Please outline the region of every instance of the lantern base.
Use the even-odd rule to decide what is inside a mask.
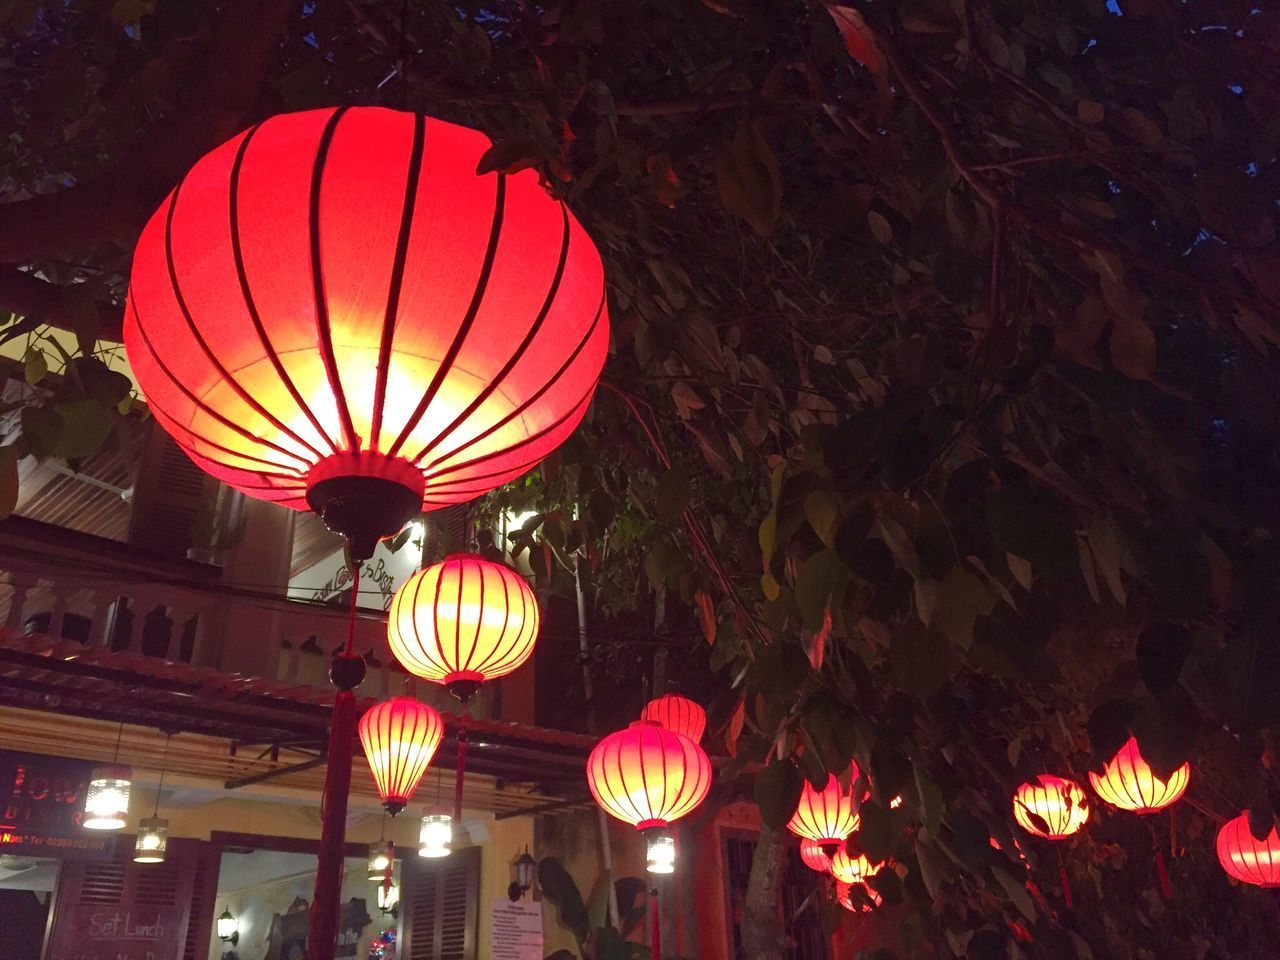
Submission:
[[[378,541],[393,536],[422,511],[422,500],[425,483],[420,470],[406,462],[366,453],[362,454],[340,454],[322,461],[313,468],[308,476],[307,503],[323,520],[328,529],[346,537],[353,561],[364,561],[371,557]]]
[[[390,816],[394,818],[405,808],[406,803],[401,801],[388,801],[383,803],[383,807]]]
[[[445,683],[446,690],[462,704],[467,704],[474,696],[482,685],[482,681],[467,679],[456,679]]]

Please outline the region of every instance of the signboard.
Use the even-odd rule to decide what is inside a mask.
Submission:
[[[60,918],[60,943],[64,945],[58,960],[164,960],[182,956],[188,919],[186,911],[182,907],[166,906],[161,907],[98,905],[77,904],[67,908],[64,916]]]
[[[491,901],[490,960],[543,960],[543,948],[542,904],[535,902],[521,900],[514,903],[506,899]]]
[[[108,859],[113,855],[115,838],[113,834],[85,830],[80,825],[83,813],[84,797],[94,764],[86,761],[0,750],[0,853],[80,860]]]
[[[393,551],[386,541],[379,541],[371,558],[364,563],[361,572],[359,605],[366,609],[388,609],[397,588],[422,565],[422,536],[420,532],[415,536],[411,536]],[[320,603],[330,602],[349,591],[351,581],[350,564],[341,547],[331,554],[291,578],[288,585],[287,595],[291,598]]]

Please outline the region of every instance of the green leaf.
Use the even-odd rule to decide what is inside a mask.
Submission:
[[[593,929],[598,929],[606,925],[608,919],[608,910],[612,885],[612,876],[610,870],[604,870],[598,877],[587,902],[587,914],[589,926]]]
[[[86,458],[98,450],[110,434],[112,423],[109,409],[96,399],[90,399],[59,404],[57,410],[63,425],[54,452],[58,456],[69,460]]]
[[[923,699],[939,691],[951,676],[956,666],[955,656],[948,638],[937,628],[927,628],[912,618],[893,634],[890,650],[890,661],[900,681],[908,692]]]
[[[0,447],[0,521],[11,515],[16,508],[19,491],[19,477],[15,453],[11,446]]]
[[[867,213],[868,226],[876,240],[883,245],[891,245],[894,236],[892,226],[884,216],[876,211],[872,210]]]
[[[991,870],[1004,890],[1007,897],[1028,921],[1034,923],[1037,915],[1032,899],[1026,888],[1025,884],[998,866],[992,866]]]
[[[939,823],[945,809],[944,799],[940,787],[930,776],[921,763],[917,761],[913,765],[916,787],[921,800],[924,823],[932,837],[937,835]]]
[[[803,788],[803,779],[796,765],[789,759],[770,762],[757,777],[754,786],[754,797],[764,823],[773,829],[782,829],[794,814]]]
[[[833,550],[825,549],[807,558],[796,573],[794,589],[796,602],[799,607],[806,629],[816,632],[823,628],[826,612],[839,606],[848,577],[847,571]]]
[[[722,147],[717,156],[716,180],[720,198],[726,209],[749,222],[762,237],[771,233],[781,213],[781,179],[777,160],[757,122],[746,120],[739,125],[732,141]]]
[[[778,640],[761,648],[757,653],[752,673],[754,685],[768,699],[780,702],[788,701],[794,698],[812,671],[811,664],[803,651],[797,644],[784,640]]]
[[[985,583],[972,574],[966,567],[957,564],[938,585],[935,606],[935,617],[938,625],[956,645],[965,650],[972,646],[974,625],[977,617],[989,614],[994,604],[994,596]]]
[[[805,517],[814,531],[822,542],[829,547],[835,546],[836,524],[839,506],[835,498],[827,491],[815,490],[806,497],[804,504]]]
[[[1191,636],[1187,628],[1176,624],[1158,623],[1145,627],[1139,635],[1137,645],[1137,658],[1140,672],[1144,683],[1153,694],[1161,694],[1175,685],[1191,651]]]
[[[547,857],[540,861],[538,867],[538,881],[544,896],[557,906],[559,923],[574,934],[580,945],[586,941],[589,934],[587,910],[576,884],[568,872],[557,858]]]
[[[26,381],[29,385],[34,385],[40,382],[48,373],[49,367],[45,353],[37,347],[33,347],[28,350],[24,359],[24,373]]]
[[[1044,570],[1062,572],[1078,558],[1074,524],[1063,503],[1058,497],[1026,480],[1018,480],[1003,487],[988,498],[987,519],[993,537],[1000,548],[1025,559]]]
[[[862,849],[870,860],[876,861],[888,859],[893,851],[893,830],[890,812],[871,799],[862,803],[860,808],[861,826],[858,835]]]
[[[679,521],[683,513],[688,506],[691,498],[691,482],[688,470],[683,465],[678,465],[668,470],[658,481],[655,499],[655,513],[658,520],[664,523],[674,523]]]
[[[30,453],[39,459],[43,459],[56,453],[63,430],[63,420],[56,410],[45,407],[28,406],[22,409],[20,416],[22,438],[25,442]]]

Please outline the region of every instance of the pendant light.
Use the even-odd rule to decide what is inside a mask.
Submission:
[[[362,717],[359,724],[359,735],[365,756],[384,806],[392,817],[399,813],[410,800],[438,747],[443,734],[443,720],[436,710],[409,696],[397,696],[371,707]]]
[[[238,944],[239,939],[238,922],[236,917],[230,913],[229,908],[224,908],[223,913],[219,915],[216,921],[216,930],[219,940],[226,943]]]
[[[1061,840],[1078,832],[1090,818],[1088,800],[1081,786],[1073,781],[1049,774],[1039,774],[1035,781],[1022,784],[1015,793],[1013,800],[1013,811],[1018,824],[1032,834],[1046,839]]]
[[[85,813],[81,823],[84,828],[97,830],[120,830],[126,825],[130,800],[132,775],[131,768],[118,764],[124,724],[120,723],[112,765],[94,769],[86,791]]]
[[[597,250],[564,204],[544,191],[535,172],[477,174],[491,141],[476,131],[412,113],[375,107],[342,107],[272,116],[200,158],[147,222],[135,247],[125,309],[124,340],[132,371],[157,421],[200,468],[246,495],[320,513],[328,527],[346,537],[354,569],[347,645],[335,658],[329,675],[338,691],[332,717],[309,942],[317,960],[332,958],[336,944],[346,817],[356,721],[354,691],[366,672],[354,645],[354,611],[360,564],[420,511],[465,502],[524,474],[563,442],[586,413],[607,352],[609,331],[602,264]]]
[[[1190,763],[1185,763],[1173,771],[1167,780],[1158,779],[1141,754],[1135,737],[1131,737],[1100,772],[1089,772],[1090,783],[1101,798],[1116,808],[1140,814],[1153,814],[1177,801],[1187,789],[1190,775]]]
[[[587,780],[590,791],[598,804],[609,814],[634,826],[646,836],[648,864],[659,867],[653,872],[671,872],[674,868],[675,845],[667,829],[671,823],[693,811],[705,798],[711,786],[712,770],[709,759],[701,747],[685,736],[668,730],[653,722],[641,720],[602,739],[592,750],[587,760]]]
[[[860,817],[854,811],[852,788],[860,776],[856,763],[852,765],[850,787],[842,787],[837,777],[831,773],[823,790],[816,790],[806,779],[795,811],[786,827],[796,835],[819,844],[829,856],[834,856],[847,837],[860,827]]]
[[[1254,836],[1249,823],[1249,811],[1245,810],[1241,814],[1225,823],[1219,830],[1216,839],[1216,851],[1220,864],[1228,875],[1244,883],[1268,889],[1280,888],[1280,836],[1274,826],[1265,838],[1260,840]]]
[[[418,853],[420,857],[436,859],[450,856],[453,833],[453,818],[447,814],[429,814],[421,818]]]
[[[134,861],[138,863],[162,863],[166,857],[169,820],[158,817],[158,806],[164,783],[170,735],[166,733],[166,738],[159,779],[152,816],[139,821],[135,845]]]

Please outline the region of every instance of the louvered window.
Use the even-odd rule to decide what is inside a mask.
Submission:
[[[829,960],[829,940],[822,928],[818,896],[820,875],[805,867],[800,859],[798,847],[788,844],[784,852],[785,869],[781,878],[778,898],[784,929],[790,943],[781,960]],[[745,957],[740,920],[743,912],[756,842],[754,838],[733,832],[725,834],[724,845],[731,932],[734,960]]]
[[[402,905],[403,935],[402,956],[408,960],[474,960],[477,956],[480,851],[476,848],[466,848],[440,860],[428,860],[412,856],[406,861]]]
[[[46,959],[59,960],[77,955],[76,942],[85,932],[75,926],[80,907],[103,907],[138,908],[149,917],[158,909],[181,920],[176,942],[182,944],[182,960],[206,960],[211,933],[216,883],[216,860],[208,843],[183,839],[170,839],[167,861],[159,864],[135,864],[131,859],[134,848],[133,837],[118,836],[115,860],[63,863],[61,871]]]

